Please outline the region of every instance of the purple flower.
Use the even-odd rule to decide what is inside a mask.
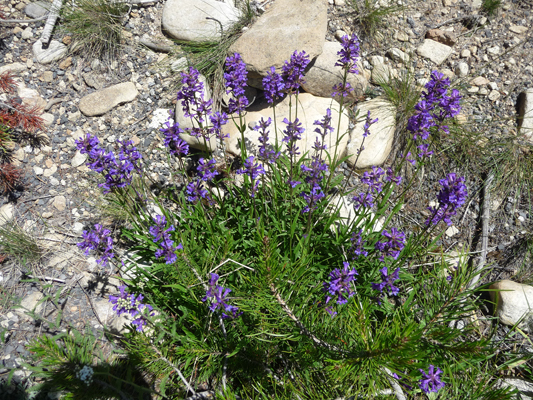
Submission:
[[[146,317],[144,310],[147,309],[151,318],[155,315],[153,311],[153,307],[149,305],[141,303],[144,298],[141,293],[137,297],[133,294],[128,294],[126,291],[126,285],[119,286],[120,295],[118,296],[109,295],[109,301],[114,305],[113,310],[117,313],[118,317],[124,313],[129,313],[132,317],[136,317],[131,323],[137,326],[136,331],[141,332],[144,326],[147,324]]]
[[[235,318],[242,314],[242,312],[237,314],[238,310],[238,307],[231,305],[227,303],[228,295],[232,290],[216,284],[219,278],[219,275],[215,273],[211,273],[211,276],[208,283],[208,288],[205,296],[206,297],[202,298],[203,303],[209,299],[213,299],[209,308],[213,313],[218,309],[225,310],[222,313],[222,318]]]
[[[334,98],[339,97],[337,96],[347,97],[354,89],[349,82],[341,82],[337,84],[336,84],[332,87],[333,91],[331,96]]]
[[[222,134],[222,126],[228,122],[228,115],[224,112],[221,113],[217,111],[217,112],[209,116],[212,126],[210,129],[210,133],[220,140],[224,140],[224,138],[228,138],[230,134]]]
[[[229,101],[228,108],[230,113],[241,113],[248,105],[248,101],[245,95],[245,87],[247,83],[247,75],[246,66],[239,53],[235,53],[231,56],[227,57],[226,62],[226,66],[227,72],[223,74],[226,81],[226,93],[233,93],[233,97]]]
[[[81,154],[86,154],[90,153],[92,149],[99,147],[100,141],[99,143],[99,139],[95,136],[91,136],[88,132],[85,137],[75,140],[75,143],[77,147]]]
[[[328,132],[334,132],[334,128],[331,125],[332,117],[330,108],[326,108],[326,114],[321,121],[316,120],[313,124],[319,127],[315,128],[314,132],[318,133],[322,138],[323,141]]]
[[[354,231],[350,240],[352,244],[349,250],[349,254],[353,254],[352,260],[353,259],[354,261],[357,257],[362,256],[366,257],[369,253],[364,249],[364,245],[365,245],[367,241],[362,239],[362,229],[357,232]]]
[[[286,182],[288,183],[287,184],[293,188],[294,188],[298,185],[302,183],[299,181],[294,180],[290,180]]]
[[[349,262],[343,262],[343,268],[341,269],[335,268],[329,275],[329,282],[323,282],[323,291],[326,292],[326,304],[335,297],[337,298],[337,304],[341,305],[347,303],[348,299],[353,296],[354,292],[351,290],[350,283],[351,282],[356,280],[355,275],[359,275],[358,274],[355,268],[349,270]],[[330,308],[328,311],[332,316],[336,314]]]
[[[427,143],[425,143],[418,146],[417,147],[420,151],[421,152],[417,155],[421,158],[425,157],[429,157],[433,155],[434,154],[433,151],[429,151],[429,144]]]
[[[198,165],[197,169],[199,172],[199,176],[201,180],[206,182],[212,180],[215,176],[219,174],[217,170],[215,168],[216,164],[216,160],[212,159],[207,161],[203,158],[199,158],[199,167]]]
[[[207,190],[203,188],[202,182],[200,179],[195,181],[188,184],[186,188],[187,200],[190,202],[195,203],[202,198],[210,199],[209,195]]]
[[[290,62],[285,61],[285,63],[282,67],[282,78],[285,83],[285,90],[291,93],[297,92],[301,84],[305,83],[303,76],[305,70],[310,61],[308,55],[303,51],[299,53],[296,50],[291,56]]]
[[[400,268],[397,268],[392,274],[388,275],[388,269],[389,268],[385,267],[380,270],[381,271],[382,281],[381,283],[371,283],[372,289],[377,290],[382,293],[388,289],[390,295],[397,296],[399,292],[399,288],[393,285],[394,282],[399,279],[399,274]]]
[[[185,141],[180,138],[180,134],[184,132],[179,126],[178,122],[171,124],[171,120],[165,122],[167,128],[161,128],[160,130],[164,135],[164,145],[169,148],[170,153],[178,156],[187,155],[189,151],[189,145]]]
[[[177,259],[176,251],[183,249],[181,242],[178,246],[174,246],[174,242],[168,237],[164,238],[160,244],[162,248],[155,252],[155,257],[158,258],[165,257],[165,264],[170,264],[174,263]]]
[[[301,195],[307,203],[307,206],[302,209],[302,214],[314,211],[317,207],[317,205],[321,199],[323,199],[325,196],[320,186],[316,184],[317,185],[313,185],[309,194],[302,192]]]
[[[204,122],[203,113],[210,114],[210,107],[213,101],[204,101],[204,86],[199,78],[200,74],[195,68],[190,67],[188,72],[181,72],[182,82],[182,86],[177,95],[177,100],[181,100],[182,107],[185,117],[192,118],[197,118],[199,123]]]
[[[445,383],[441,381],[440,375],[444,372],[437,367],[435,372],[435,367],[430,364],[428,370],[427,375],[424,370],[420,369],[420,371],[422,374],[422,378],[419,382],[420,389],[425,393],[433,392],[437,392],[445,386]]]
[[[442,188],[437,197],[439,204],[438,208],[428,207],[432,214],[432,215],[426,222],[426,226],[431,223],[436,224],[442,220],[447,223],[448,227],[452,225],[451,217],[456,215],[457,209],[463,205],[467,197],[467,189],[463,182],[465,181],[464,177],[459,177],[454,173],[450,173],[446,178],[439,181]]]
[[[240,169],[235,172],[238,174],[245,174],[250,177],[252,182],[251,197],[255,197],[256,192],[259,184],[259,180],[258,179],[260,175],[265,174],[265,171],[262,164],[254,163],[254,156],[250,156],[245,160],[244,164],[244,168]]]
[[[259,132],[261,136],[258,139],[261,144],[259,148],[259,159],[266,162],[272,163],[276,161],[280,156],[280,152],[277,152],[271,149],[268,149],[272,147],[268,144],[269,138],[268,136],[269,132],[267,128],[271,125],[272,121],[270,117],[265,121],[262,116],[257,125],[253,129]]]
[[[82,236],[84,240],[81,242],[77,243],[78,247],[83,250],[85,255],[88,256],[90,249],[101,253],[101,258],[97,260],[97,263],[102,266],[106,266],[109,260],[114,257],[113,248],[113,240],[110,236],[111,232],[107,229],[104,229],[100,224],[96,224],[93,231],[89,232],[87,231],[83,231]]]
[[[150,234],[154,237],[153,242],[156,243],[160,241],[165,240],[170,238],[169,232],[174,231],[174,226],[170,224],[170,227],[166,229],[166,224],[167,222],[165,216],[157,215],[153,220],[156,225],[149,228]]]
[[[351,73],[358,73],[357,65],[356,65],[359,54],[359,42],[358,38],[354,32],[350,37],[346,35],[341,38],[342,49],[336,54],[340,56],[340,58],[335,64],[335,66],[340,66],[344,69]]]
[[[371,125],[376,123],[378,122],[378,118],[372,120],[370,116],[372,112],[368,111],[367,114],[364,126],[364,130],[363,137],[367,137],[371,134],[370,133],[369,129]]]
[[[381,255],[380,260],[384,262],[384,257],[387,256],[397,259],[401,251],[405,246],[406,241],[405,234],[395,228],[391,228],[390,233],[384,230],[381,235],[389,240],[384,242],[378,241],[375,245],[376,250],[381,251]]]
[[[329,169],[326,163],[316,155],[311,158],[313,159],[309,167],[303,163],[302,163],[300,167],[305,176],[305,182],[309,184],[312,187],[319,185],[323,179],[325,172]]]
[[[278,99],[284,96],[285,85],[281,76],[282,75],[277,74],[274,67],[272,66],[266,77],[264,77],[262,82],[263,84],[265,98],[267,99],[267,102],[271,104]]]
[[[385,175],[384,181],[388,182],[392,182],[397,185],[400,185],[402,180],[402,177],[400,176],[396,176],[394,175],[394,171],[389,167],[386,172],[386,177]]]
[[[363,176],[360,178],[361,182],[369,186],[369,189],[373,192],[381,193],[382,189],[382,184],[380,181],[381,176],[384,175],[384,171],[380,167],[372,166],[372,171],[368,172],[364,172]]]
[[[289,121],[286,117],[283,121],[287,126],[283,131],[284,135],[282,142],[286,143],[288,152],[291,156],[301,154],[297,151],[299,148],[295,146],[296,141],[301,139],[301,134],[306,130],[300,125],[302,125],[297,117],[294,122]]]
[[[354,195],[352,199],[354,203],[354,209],[357,210],[361,207],[368,208],[374,207],[373,198],[371,194],[372,193],[359,193],[358,195]]]

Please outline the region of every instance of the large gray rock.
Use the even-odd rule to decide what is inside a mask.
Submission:
[[[331,97],[333,90],[333,86],[342,82],[344,74],[342,67],[335,65],[339,57],[337,54],[342,48],[341,44],[337,42],[324,42],[322,53],[316,58],[311,67],[305,75],[305,82],[302,86],[305,91],[316,96],[325,97]],[[363,67],[362,63],[359,61],[357,65],[359,72],[358,74],[348,74],[347,82],[355,89],[350,93],[349,98],[357,98],[363,95],[368,86],[368,73]]]
[[[533,89],[528,89],[518,95],[518,126],[522,135],[529,141],[533,143]]]
[[[524,328],[531,330],[533,321],[533,287],[528,285],[518,283],[508,280],[504,280],[493,284],[488,289],[495,290],[488,293],[495,304],[496,314],[502,324],[513,326],[521,321],[520,325]]]
[[[9,71],[14,75],[15,75],[20,72],[26,71],[27,67],[25,64],[19,63],[11,63],[13,64],[9,64],[1,66],[0,67],[0,75],[7,71]]]
[[[425,39],[423,44],[417,49],[418,54],[421,56],[429,59],[438,65],[442,64],[452,53],[452,49],[451,47],[435,41],[430,39]]]
[[[39,18],[43,16],[48,13],[48,12],[51,7],[51,3],[49,3],[42,1],[36,1],[38,2],[31,3],[26,5],[24,11],[29,17],[34,18]]]
[[[239,10],[230,4],[214,0],[168,0],[165,4],[162,14],[162,27],[170,36],[176,39],[188,41],[203,41],[217,39],[221,38],[221,23],[224,30],[226,30],[239,19]]]
[[[137,97],[138,92],[133,82],[124,82],[126,83],[117,84],[90,94],[82,98],[79,104],[79,108],[82,113],[87,116],[95,116],[104,114],[116,106],[124,103],[133,101]]]
[[[277,0],[274,4],[259,18],[249,30],[245,31],[239,39],[230,48],[231,53],[240,53],[250,72],[250,79],[265,77],[272,65],[279,71],[284,62],[296,51],[305,51],[309,56],[311,60],[323,52],[323,44],[327,29],[327,2],[323,0]],[[260,83],[251,79],[251,85],[261,88]]]
[[[383,164],[389,155],[393,144],[395,129],[395,122],[396,112],[394,106],[382,98],[376,98],[358,105],[359,114],[358,121],[351,133],[351,140],[347,147],[348,163],[358,168],[367,168],[374,165],[377,166]],[[363,137],[365,120],[368,112],[370,110],[372,120],[378,118],[378,121],[370,126],[370,135],[365,138]],[[358,157],[357,153],[363,142],[364,138],[364,149]]]
[[[65,55],[67,51],[67,47],[62,43],[56,40],[50,41],[48,49],[43,49],[41,40],[39,39],[34,43],[32,48],[34,57],[39,63],[43,64],[47,64],[56,61],[60,59]]]
[[[344,156],[349,136],[348,132],[349,126],[349,119],[347,114],[343,113],[338,137],[336,131],[339,121],[339,105],[335,100],[319,97],[306,93],[300,93],[298,97],[298,118],[305,130],[297,144],[302,155],[307,151],[312,155],[314,142],[318,134],[313,131],[317,127],[312,123],[323,118],[326,113],[326,109],[330,107],[332,116],[331,126],[335,128],[334,132],[326,136],[327,151],[332,157],[336,153],[338,158]],[[269,118],[274,119],[272,107],[267,103],[260,103],[252,105],[247,111],[246,116],[247,129],[244,133],[246,147],[248,155],[256,155],[261,144],[259,140],[260,134],[252,128],[264,117],[264,121]],[[235,155],[240,155],[240,147],[241,135],[231,120],[223,128],[223,132],[231,135],[225,142],[227,151]],[[285,99],[276,105],[276,121],[278,133],[277,137],[280,144],[283,137],[283,131],[287,125],[282,121],[289,116],[289,98]],[[270,144],[275,144],[274,121],[270,127]],[[294,106],[295,99],[292,99],[293,104],[292,117],[295,112]],[[283,145],[282,150],[287,146]],[[338,146],[335,144],[339,140]]]

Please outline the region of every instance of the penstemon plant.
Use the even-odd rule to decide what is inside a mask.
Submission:
[[[494,352],[494,344],[469,321],[477,308],[469,283],[475,273],[461,263],[454,268],[436,250],[443,226],[449,225],[468,194],[463,178],[451,173],[441,179],[437,206],[429,207],[430,215],[417,233],[403,231],[394,221],[421,167],[431,160],[434,136],[448,131],[446,123],[460,112],[460,94],[443,75],[434,70],[408,126],[408,147],[397,166],[385,169],[375,166],[361,174],[353,169],[361,184],[350,190],[335,171],[345,160],[336,148],[332,155],[327,143],[338,144],[345,133],[332,125],[332,114],[342,117],[346,96],[352,89],[347,81],[348,74],[357,72],[358,38],[354,35],[344,37],[338,63],[344,70],[344,80],[333,88],[338,98],[315,125],[313,151],[305,152],[298,147],[304,130],[298,116],[298,94],[309,59],[305,52],[295,52],[278,73],[272,67],[263,81],[267,102],[272,106],[288,95],[292,109],[282,121],[260,119],[253,129],[260,134],[257,153],[246,147],[246,66],[238,53],[227,58],[226,89],[230,95],[229,114],[213,111],[212,100],[206,100],[204,88],[194,67],[182,73],[182,87],[177,97],[190,124],[188,128],[170,119],[161,130],[169,156],[177,160],[173,181],[156,196],[142,179],[132,180],[134,173],[143,178],[142,157],[129,140],[120,142],[118,157],[102,148],[97,137],[88,135],[76,142],[81,152],[88,154],[88,167],[102,174],[105,180],[100,186],[131,214],[132,224],[122,230],[136,258],[126,257],[115,267],[127,273],[119,296],[109,296],[117,314],[129,313],[135,320],[121,344],[141,369],[153,376],[153,391],[166,398],[186,398],[207,390],[217,398],[331,399],[340,397],[374,398],[387,395],[402,398],[505,398],[507,391],[495,388],[496,379],[485,371],[485,362]],[[211,141],[225,145],[224,125],[233,123],[239,129],[241,154],[231,163],[227,153],[221,161],[208,153],[202,154],[193,173],[184,169],[191,150],[182,135],[193,135],[209,150]],[[97,224],[93,232],[85,232],[79,248],[100,253],[99,263],[105,267],[116,260],[109,232]],[[71,378],[83,381],[83,388],[99,384],[87,378],[90,366],[79,365],[82,370]],[[355,218],[341,218],[341,198],[350,199]],[[366,114],[363,137],[369,136],[377,119]],[[408,162],[415,172],[408,180],[398,174]],[[155,215],[153,204],[162,212]]]

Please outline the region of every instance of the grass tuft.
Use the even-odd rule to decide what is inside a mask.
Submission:
[[[74,52],[82,54],[86,56],[100,59],[103,61],[110,62],[118,58],[122,47],[121,43],[122,35],[122,21],[128,10],[127,4],[105,0],[70,0],[62,8],[61,15],[62,21],[61,28],[72,35]]]
[[[379,0],[351,0],[347,3],[354,9],[356,15],[355,16],[356,21],[360,24],[363,34],[372,37],[378,30],[387,26],[384,17],[400,11],[404,8],[403,7],[390,1],[386,6],[381,6]]]
[[[488,14],[490,16],[494,15],[497,11],[501,5],[501,0],[483,0],[481,9]]]
[[[40,260],[43,254],[43,251],[33,236],[29,234],[14,221],[0,221],[4,223],[0,227],[0,253],[8,257],[13,258],[20,262],[28,264],[34,263]]]

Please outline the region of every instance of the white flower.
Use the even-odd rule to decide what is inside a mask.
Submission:
[[[94,373],[93,368],[87,365],[86,364],[83,368],[76,373],[76,377],[82,381],[88,386],[92,383],[92,377]]]

